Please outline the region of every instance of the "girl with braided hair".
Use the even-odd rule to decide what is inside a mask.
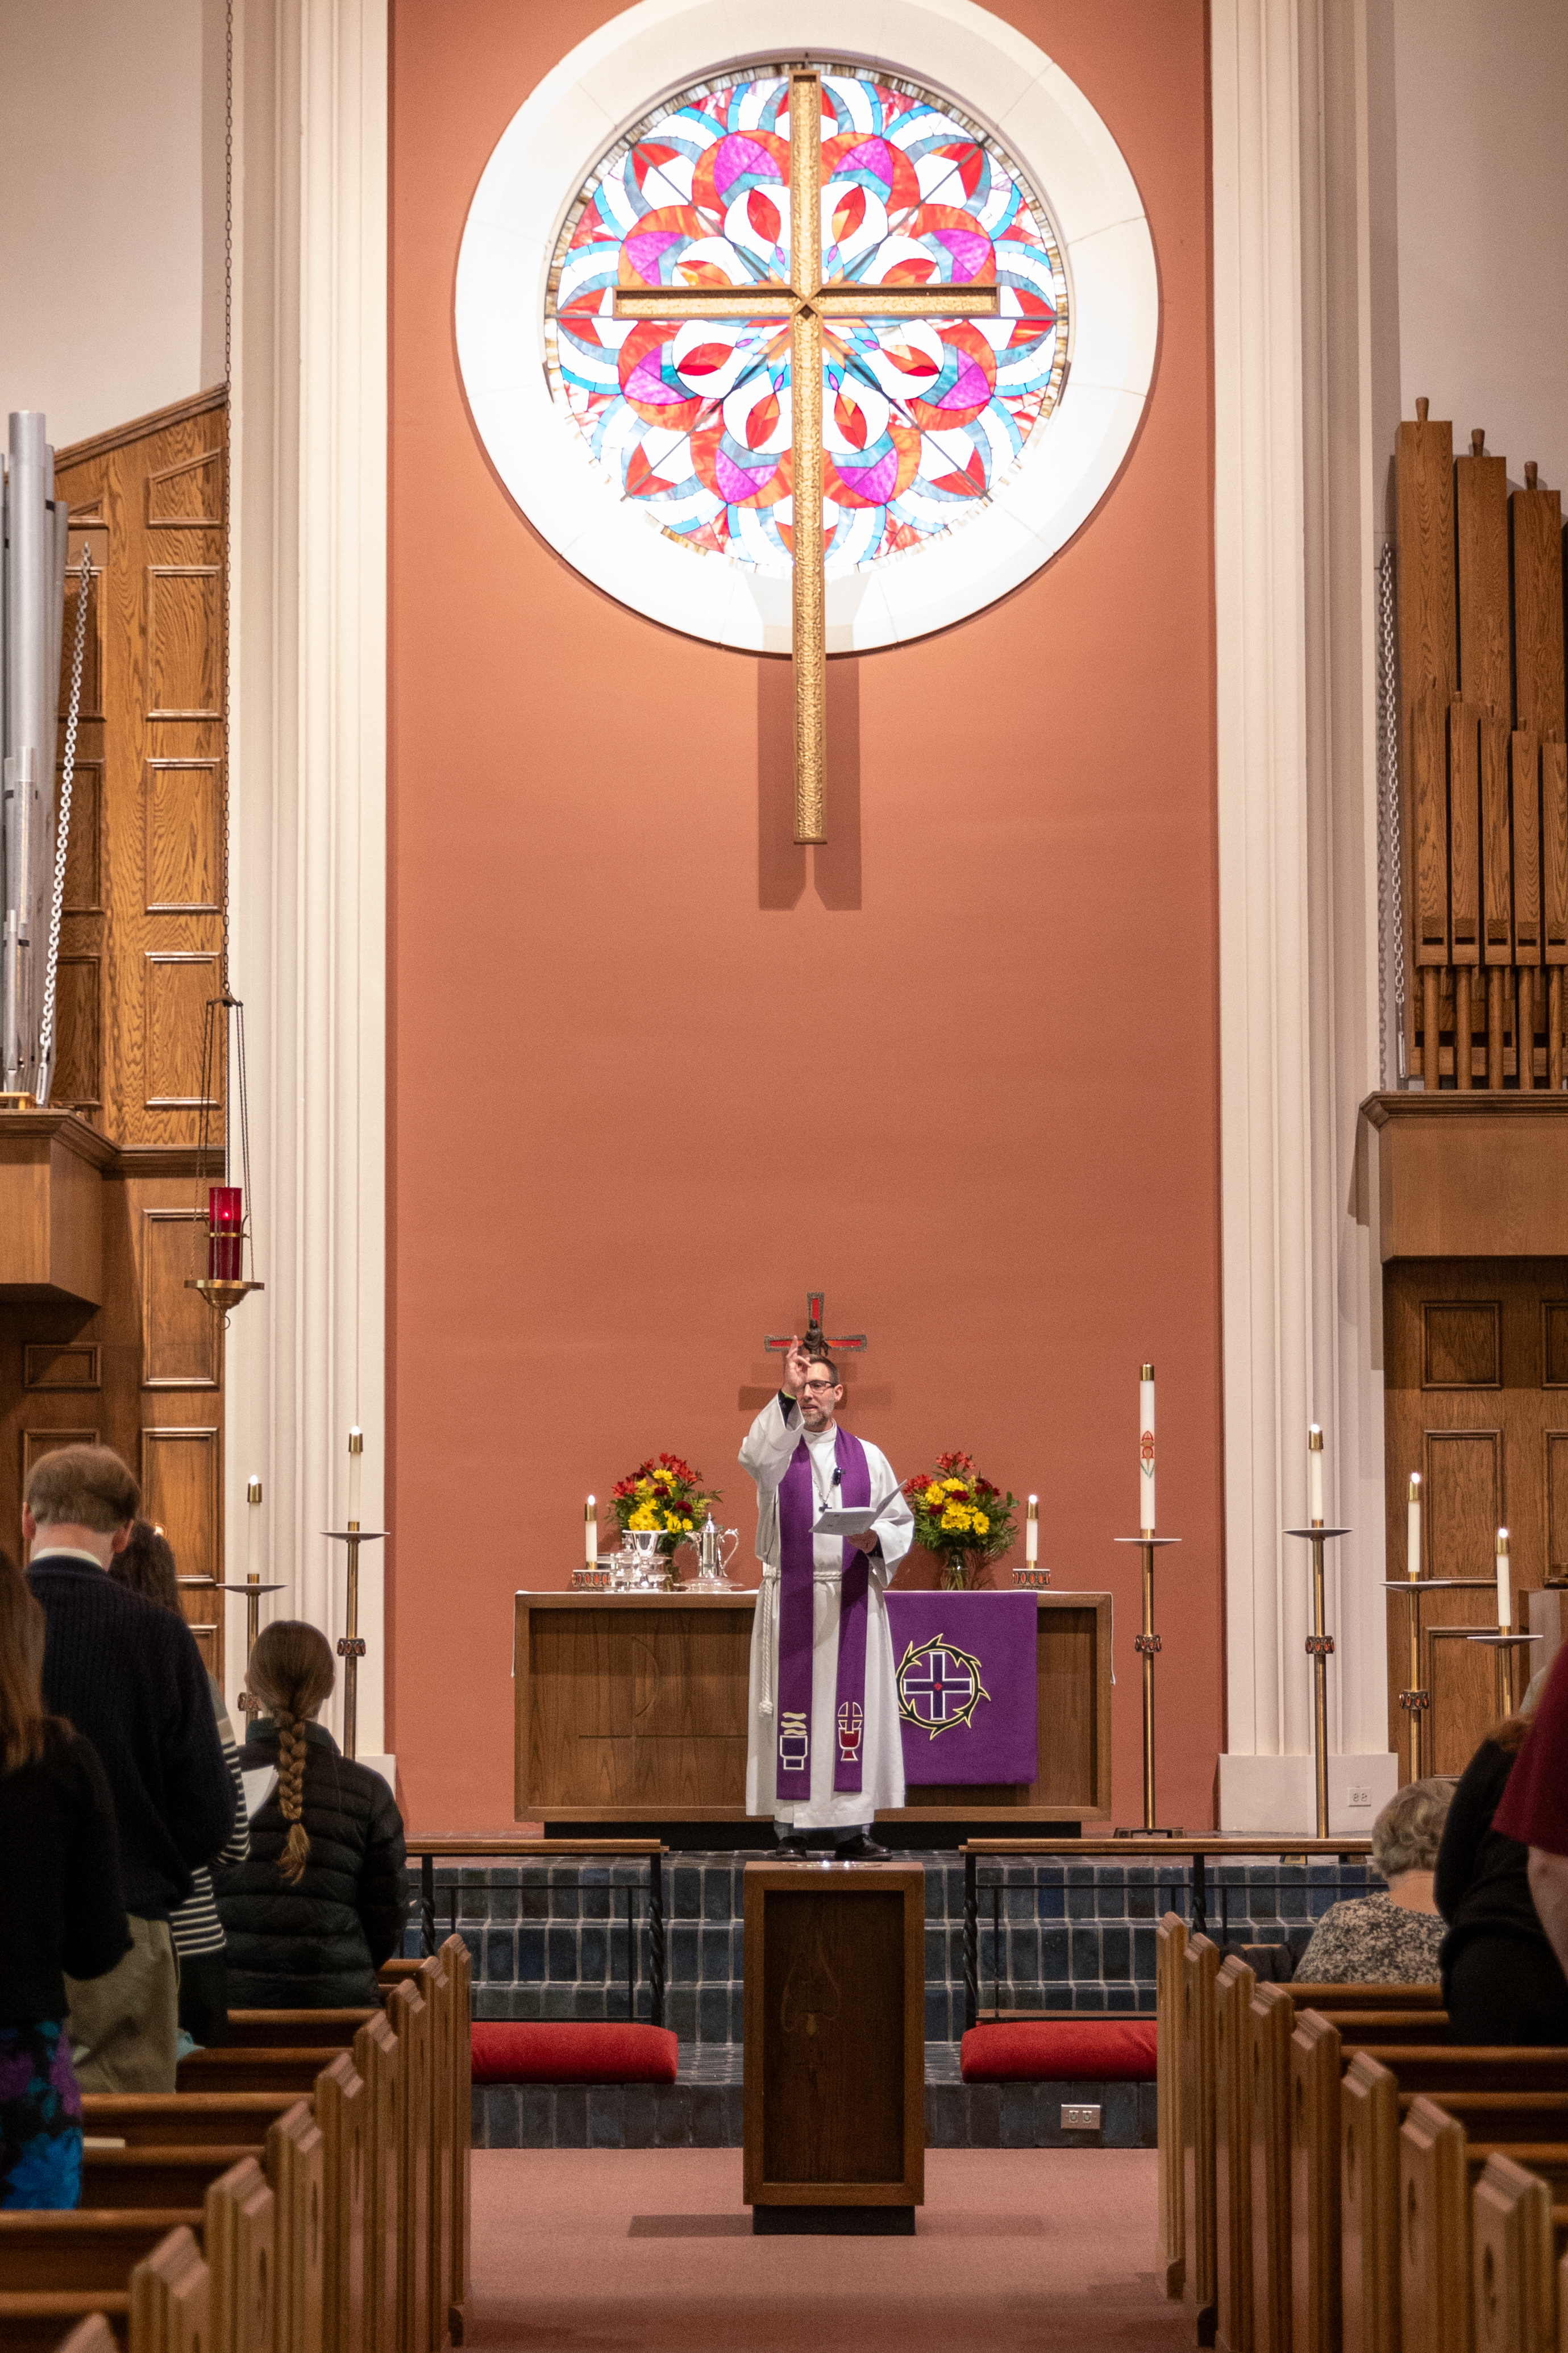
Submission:
[[[229,2000],[235,2008],[311,2009],[374,2006],[379,1999],[375,1971],[401,1945],[408,1902],[403,1826],[391,1789],[376,1772],[342,1757],[330,1733],[316,1720],[335,1682],[333,1653],[320,1630],[303,1621],[279,1620],[262,1630],[252,1652],[246,1683],[263,1715],[254,1720],[241,1764],[247,1773],[273,1768],[277,1784],[251,1818],[249,1860],[215,1873],[218,1908],[227,1939]]]

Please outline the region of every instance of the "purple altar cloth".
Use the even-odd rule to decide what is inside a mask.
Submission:
[[[1031,1783],[1037,1771],[1037,1604],[1033,1591],[901,1592],[895,1588],[886,1597],[899,1693],[905,1777],[909,1784]]]

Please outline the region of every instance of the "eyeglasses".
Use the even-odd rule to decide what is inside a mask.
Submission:
[[[837,1385],[834,1382],[824,1380],[808,1380],[803,1384],[804,1391],[816,1393],[829,1391]]]

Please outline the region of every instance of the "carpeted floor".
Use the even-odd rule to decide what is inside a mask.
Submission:
[[[1186,2348],[1192,2327],[1153,2277],[1157,2155],[1142,2150],[930,2151],[915,2239],[753,2237],[742,2199],[740,2150],[481,2151],[473,2156],[473,2295],[467,2344],[484,2348],[570,2348],[570,2353],[631,2353],[631,2348],[680,2348],[680,2353],[940,2353],[968,2344],[995,2353],[1043,2348]]]

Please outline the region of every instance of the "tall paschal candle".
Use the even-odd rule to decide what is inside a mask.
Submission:
[[[1151,1362],[1141,1366],[1140,1391],[1140,1532],[1152,1534],[1156,1527],[1155,1450],[1155,1400],[1154,1366]]]

